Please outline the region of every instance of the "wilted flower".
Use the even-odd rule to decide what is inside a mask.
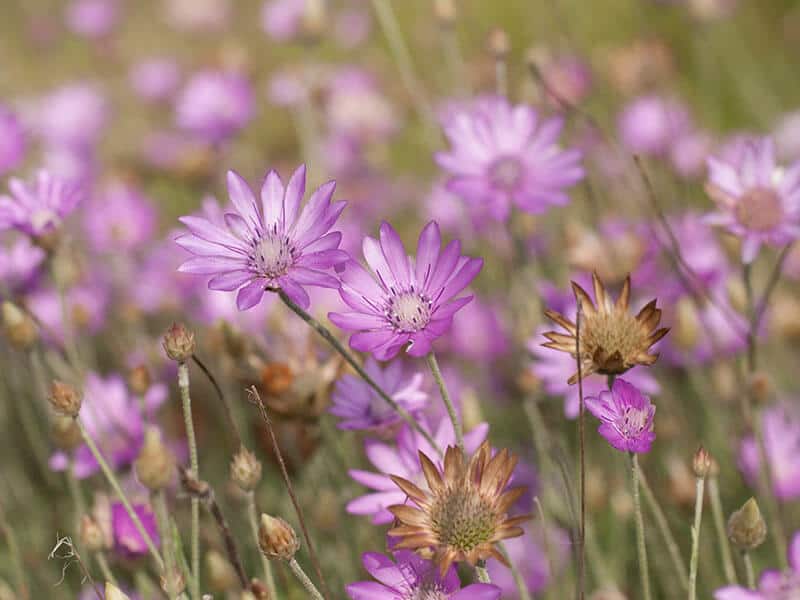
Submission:
[[[796,163],[785,171],[777,166],[772,139],[766,138],[746,142],[743,146],[740,161],[733,162],[717,157],[708,158],[709,178],[705,188],[717,205],[718,211],[707,216],[706,221],[712,224],[725,227],[729,232],[739,237],[742,242],[741,258],[744,263],[749,264],[754,260],[762,244],[780,246],[800,237],[800,163]]]
[[[65,218],[73,212],[81,198],[75,187],[43,170],[38,172],[34,182],[25,182],[17,178],[11,178],[8,183],[10,195],[0,195],[0,229],[15,229],[37,238],[54,232],[60,228]]]
[[[492,557],[507,565],[507,561],[494,545],[505,539],[523,535],[521,524],[530,519],[529,515],[509,517],[508,511],[525,491],[524,486],[506,490],[517,461],[516,457],[504,449],[492,456],[489,444],[485,441],[467,462],[462,450],[452,446],[447,448],[442,471],[421,451],[419,457],[428,487],[428,491],[401,477],[393,475],[392,479],[416,506],[401,504],[388,507],[399,523],[388,535],[398,538],[397,549],[412,549],[437,563],[441,575],[445,574],[454,562],[466,561],[474,566],[480,560]]]
[[[444,119],[444,132],[451,145],[450,151],[437,153],[436,162],[452,176],[447,182],[448,189],[471,203],[488,205],[492,216],[500,221],[508,218],[512,202],[525,212],[542,213],[552,206],[562,206],[570,202],[565,190],[582,179],[585,174],[580,164],[581,154],[577,149],[563,150],[557,143],[564,121],[558,117],[543,122],[534,109],[525,105],[512,106],[505,98],[484,96],[465,108],[455,108]]]
[[[603,391],[596,397],[586,397],[585,402],[586,408],[602,422],[597,431],[615,448],[621,451],[639,453],[648,452],[655,438],[653,424],[656,407],[635,387],[623,379],[616,379],[610,391]]]
[[[399,414],[362,379],[354,374],[345,374],[337,382],[331,398],[333,405],[329,412],[341,418],[337,427],[345,430],[382,429],[398,423],[402,420]],[[423,378],[421,373],[409,373],[401,361],[393,361],[383,368],[373,359],[369,357],[363,367],[373,380],[401,407],[413,415],[423,409],[427,403],[428,395],[421,389]]]
[[[330,230],[345,206],[344,202],[330,202],[336,185],[333,181],[324,184],[315,191],[301,212],[300,207],[305,190],[306,170],[302,165],[294,173],[285,188],[278,174],[273,170],[266,175],[261,191],[262,209],[258,209],[255,196],[245,181],[231,170],[228,174],[228,191],[236,212],[226,213],[224,217],[226,226],[222,227],[200,217],[188,216],[180,218],[192,233],[178,237],[176,242],[195,256],[180,266],[179,271],[204,275],[214,275],[208,285],[210,290],[238,291],[237,304],[241,311],[257,305],[266,290],[282,289],[288,297],[303,308],[310,307],[310,298],[303,286],[339,288],[339,280],[324,271],[348,260],[348,254],[338,249],[342,233]]]
[[[431,351],[433,341],[449,330],[455,313],[471,300],[472,296],[455,298],[477,275],[483,265],[483,260],[460,255],[461,246],[459,241],[453,240],[442,251],[439,227],[435,222],[429,222],[420,234],[415,260],[409,258],[397,233],[388,223],[383,222],[380,228],[380,241],[370,237],[365,238],[363,244],[364,255],[372,274],[355,261],[349,261],[341,275],[340,295],[353,312],[328,314],[331,321],[343,329],[357,332],[350,337],[351,348],[370,353],[379,360],[387,360],[397,355],[404,346],[408,345],[407,352],[413,356],[423,356]]]
[[[500,600],[501,589],[492,584],[476,583],[462,587],[455,567],[448,568],[444,574],[439,572],[431,562],[420,557],[413,552],[398,550],[394,555],[395,560],[379,553],[366,553],[362,555],[362,562],[366,570],[376,581],[362,581],[346,585],[348,596],[353,600],[407,600],[412,599],[429,600]]]
[[[116,502],[111,505],[111,523],[114,547],[116,551],[127,557],[136,557],[145,555],[149,551],[145,540],[140,534],[129,514],[121,502]],[[143,504],[134,504],[133,509],[139,518],[146,531],[156,546],[160,545],[160,540],[155,516],[148,506]]]
[[[575,357],[579,350],[583,376],[595,373],[610,375],[622,374],[637,364],[650,365],[656,362],[658,355],[648,353],[650,347],[662,338],[670,330],[666,328],[657,329],[661,316],[661,310],[656,307],[656,299],[649,302],[635,317],[628,313],[630,294],[630,277],[626,278],[621,292],[616,302],[612,302],[599,278],[593,273],[593,282],[596,306],[582,287],[572,281],[573,292],[582,309],[580,327],[580,340],[576,340],[578,331],[575,323],[555,311],[547,310],[545,314],[552,320],[567,330],[568,334],[549,332],[544,334],[549,341],[543,346],[568,353]],[[568,379],[569,384],[576,383],[579,377],[577,372]]]

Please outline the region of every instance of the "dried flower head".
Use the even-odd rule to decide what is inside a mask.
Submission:
[[[61,415],[55,415],[51,423],[50,436],[55,445],[61,450],[68,452],[73,450],[83,443],[83,439],[79,428],[72,417]]]
[[[51,406],[57,414],[73,418],[78,417],[82,402],[82,398],[80,394],[73,386],[56,380],[52,383],[50,391],[49,400]]]
[[[269,558],[276,559],[288,560],[292,559],[300,547],[300,543],[294,529],[285,521],[279,517],[273,517],[262,513],[258,535],[258,541],[261,552]]]
[[[147,488],[152,491],[163,489],[171,481],[176,463],[173,455],[163,442],[158,428],[150,426],[145,432],[143,445],[134,465],[137,478]]]
[[[173,325],[168,329],[163,338],[162,345],[168,357],[177,362],[184,362],[189,359],[193,355],[195,348],[195,340],[194,333],[186,328],[182,323],[173,323]]]
[[[711,456],[707,450],[701,445],[696,452],[694,456],[692,465],[695,476],[702,479],[707,477],[711,468]]]
[[[253,491],[261,480],[262,470],[262,465],[254,453],[242,446],[233,457],[230,466],[230,476],[232,481],[240,488],[244,491]]]
[[[728,521],[728,536],[732,543],[738,548],[744,551],[752,550],[758,547],[764,542],[767,532],[766,524],[755,498],[750,498],[742,507],[731,515]]]
[[[575,357],[579,349],[583,377],[596,372],[605,375],[620,375],[636,365],[652,365],[658,358],[658,354],[648,354],[650,347],[666,335],[668,328],[657,328],[661,318],[661,310],[656,307],[656,300],[652,300],[635,317],[628,312],[630,296],[630,277],[626,278],[618,300],[613,304],[597,274],[593,274],[593,282],[596,305],[581,286],[572,281],[572,288],[582,314],[580,326],[580,340],[577,339],[578,331],[576,324],[559,313],[551,310],[545,310],[546,316],[567,330],[568,334],[550,332],[543,334],[550,341],[542,345],[548,348],[568,353]],[[577,383],[578,377],[577,372],[568,379],[569,384]]]
[[[441,472],[422,451],[418,454],[430,492],[403,478],[392,475],[392,479],[417,506],[403,504],[388,507],[399,522],[388,534],[399,539],[395,549],[413,549],[424,558],[433,559],[443,576],[454,562],[466,561],[473,565],[491,556],[507,565],[506,560],[494,545],[502,540],[520,536],[524,533],[520,525],[530,519],[529,515],[509,517],[507,512],[526,490],[525,486],[505,490],[517,462],[517,457],[504,449],[492,457],[489,443],[484,441],[468,462],[460,449],[450,446],[445,453],[444,467]]]

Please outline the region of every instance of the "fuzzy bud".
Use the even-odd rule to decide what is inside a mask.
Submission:
[[[60,449],[66,452],[72,451],[83,443],[83,439],[79,428],[72,417],[61,415],[55,415],[51,422],[50,436],[55,445]]]
[[[272,559],[279,559],[288,561],[293,558],[300,546],[299,540],[293,528],[284,520],[279,517],[272,517],[262,513],[258,535],[259,548],[264,555]]]
[[[294,380],[294,375],[289,365],[282,363],[271,363],[264,366],[261,371],[261,382],[266,394],[273,396],[279,396],[290,389]]]
[[[184,363],[194,354],[195,346],[195,342],[194,333],[188,330],[183,324],[178,323],[174,323],[164,335],[162,345],[168,357],[173,360],[180,363]]]
[[[104,594],[105,600],[130,600],[130,598],[118,588],[114,585],[109,582],[107,582],[105,586],[105,592]]]
[[[12,346],[19,350],[26,350],[32,347],[38,341],[38,329],[32,318],[16,305],[6,300],[0,308],[0,312],[2,316],[2,325],[5,334]]]
[[[457,10],[455,0],[434,0],[434,9],[436,18],[441,27],[451,28],[455,23],[457,16]]]
[[[174,458],[172,454],[162,441],[160,431],[155,427],[150,426],[145,432],[143,445],[134,465],[136,475],[140,482],[151,491],[157,491],[164,488],[171,481],[175,464]]]
[[[235,484],[244,491],[251,491],[256,488],[261,479],[262,471],[262,465],[255,455],[242,446],[232,459],[230,466],[230,477]]]
[[[500,28],[496,27],[489,32],[487,43],[488,49],[491,55],[497,60],[504,60],[510,52],[511,46],[509,37],[506,31]]]
[[[205,557],[206,569],[210,590],[216,592],[225,592],[237,586],[238,582],[237,576],[230,562],[220,553],[212,550],[207,553]]]
[[[128,386],[133,393],[139,396],[145,395],[151,386],[151,379],[148,369],[143,365],[138,365],[132,369],[128,374]]]
[[[757,371],[749,375],[747,382],[748,392],[755,402],[760,405],[766,405],[770,400],[773,394],[773,386],[770,377],[762,371]]]
[[[80,540],[83,546],[88,550],[92,552],[104,550],[106,538],[98,522],[90,515],[85,514],[81,518],[79,529]]]
[[[81,396],[73,386],[59,381],[54,381],[51,386],[49,400],[51,406],[57,414],[73,418],[77,417],[80,411],[82,400]]]
[[[692,465],[695,476],[700,479],[705,479],[708,475],[711,468],[711,456],[705,448],[701,445],[694,455]]]
[[[179,596],[185,589],[186,583],[183,575],[177,568],[169,573],[161,576],[160,581],[162,590],[170,596]]]
[[[729,538],[736,547],[743,551],[749,551],[758,547],[764,542],[767,532],[767,527],[755,498],[750,498],[742,507],[731,515],[728,521],[727,529]]]

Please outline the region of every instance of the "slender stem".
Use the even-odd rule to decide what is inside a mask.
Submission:
[[[234,448],[237,449],[242,446],[242,440],[238,425],[233,415],[232,408],[216,378],[207,366],[193,353],[192,358],[193,362],[199,367],[214,388],[218,398],[223,406],[227,421],[234,439]]]
[[[579,300],[577,304],[576,323],[576,343],[575,354],[578,378],[579,402],[579,416],[578,420],[579,436],[580,489],[580,514],[579,531],[578,578],[579,600],[583,600],[585,596],[585,565],[586,555],[585,551],[586,529],[586,474],[585,451],[585,404],[583,390],[583,381],[582,362],[580,349],[582,320],[583,312],[582,302]],[[609,381],[609,388],[613,383]]]
[[[76,511],[75,521],[77,522],[87,510],[86,506],[86,502],[78,480],[75,474],[75,465],[74,460],[70,460],[66,475],[68,489]]]
[[[242,589],[247,590],[249,586],[249,581],[241,561],[236,544],[227,522],[212,492],[206,501],[206,503],[221,533],[229,560],[238,576]]]
[[[702,517],[705,486],[705,477],[696,477],[696,495],[694,519],[694,523],[691,530],[692,545],[689,575],[689,600],[696,600],[696,583],[699,560],[699,548],[700,532]]]
[[[294,557],[289,560],[289,566],[291,571],[300,582],[314,600],[324,600],[324,598],[314,585],[313,583],[303,570],[295,558]]]
[[[427,361],[432,374],[437,384],[442,399],[453,427],[457,445],[462,452],[465,452],[463,433],[463,428],[448,391],[446,383],[443,376],[434,352],[432,350],[427,356]]]
[[[727,583],[732,584],[738,583],[736,572],[734,565],[729,541],[726,530],[724,514],[719,489],[718,481],[715,476],[711,476],[708,481],[710,502],[714,524],[717,535],[717,544],[720,550],[722,557],[723,568]]]
[[[4,509],[0,505],[0,531],[5,539],[7,544],[16,588],[16,592],[22,600],[28,600],[30,594],[25,571],[21,557],[18,541],[15,533],[11,525],[6,517]]]
[[[258,547],[258,530],[259,532],[258,518],[254,492],[250,491],[247,495],[247,506],[248,518],[251,530],[256,547]],[[269,593],[269,598],[278,598],[277,591],[273,575],[270,561],[263,553],[259,552],[261,559],[265,580]]]
[[[520,571],[516,562],[511,559],[504,544],[501,541],[498,545],[500,553],[504,556],[508,563],[511,574],[519,593],[519,600],[531,600],[530,592],[525,578]],[[487,571],[487,578],[489,577]]]
[[[111,570],[105,554],[102,550],[95,553],[95,557],[97,561],[104,579],[114,585],[117,585],[117,581]]]
[[[497,58],[495,61],[495,83],[497,96],[506,97],[508,93],[508,77],[507,72],[508,70],[505,58]]]
[[[478,580],[483,583],[491,583],[491,579],[489,575],[485,565],[485,561],[479,561],[475,568],[475,572]]]
[[[639,476],[639,482],[645,500],[654,518],[657,527],[663,539],[678,576],[680,583],[683,588],[688,590],[689,585],[686,567],[682,559],[679,547],[671,531],[665,515],[655,495],[650,487],[646,477],[644,473],[640,471]]]
[[[164,562],[151,537],[143,525],[139,517],[121,487],[113,472],[95,444],[95,442],[79,417],[75,419],[81,432],[83,439],[100,468],[112,489],[122,503],[128,515],[137,531],[144,541],[159,570],[163,570],[164,566]]]
[[[747,587],[750,589],[756,589],[756,584],[755,573],[750,554],[746,550],[742,554],[743,561],[745,566]]]
[[[462,54],[456,32],[453,26],[447,26],[442,28],[442,37],[443,51],[451,74],[452,84],[461,96],[469,94],[469,84]]]
[[[342,356],[345,360],[356,372],[394,411],[398,413],[409,426],[420,434],[439,455],[443,453],[431,435],[404,409],[395,402],[369,375],[353,356],[327,328],[294,302],[281,290],[275,290],[283,302],[289,308],[311,327]]]
[[[151,499],[154,506],[158,527],[162,541],[162,548],[164,552],[165,566],[164,576],[167,584],[167,593],[170,600],[176,600],[178,596],[177,592],[171,584],[173,578],[175,574],[175,558],[172,551],[172,533],[170,529],[168,511],[163,491],[156,491],[151,494]]]
[[[651,600],[651,596],[649,570],[645,540],[644,523],[641,507],[640,492],[640,470],[638,462],[638,457],[634,452],[629,453],[631,472],[636,532],[636,541],[643,600]]]
[[[178,364],[178,385],[181,398],[186,433],[190,456],[190,466],[193,477],[199,478],[199,469],[197,448],[192,415],[188,366],[184,361]],[[200,598],[200,562],[199,539],[199,498],[191,497],[191,570],[192,574],[190,592],[191,598]]]

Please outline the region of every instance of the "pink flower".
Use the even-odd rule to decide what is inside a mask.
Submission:
[[[75,187],[41,169],[37,174],[35,181],[25,182],[16,178],[11,178],[8,185],[11,195],[0,195],[0,229],[14,229],[35,237],[54,232],[61,227],[63,220],[74,210],[81,198]]]
[[[602,422],[597,431],[617,450],[635,453],[645,453],[649,451],[654,440],[653,422],[656,409],[648,397],[643,395],[638,389],[623,379],[617,378],[614,383],[611,391],[603,391],[596,397],[586,397],[585,402],[586,408]]]

